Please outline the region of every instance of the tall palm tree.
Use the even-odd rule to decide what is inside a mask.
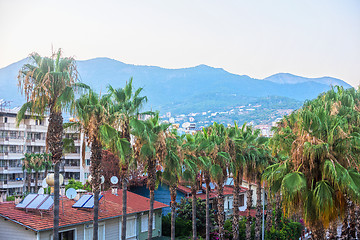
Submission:
[[[189,184],[191,188],[192,202],[192,238],[193,240],[197,239],[197,231],[196,204],[197,200],[196,195],[198,188],[200,175],[198,166],[199,166],[197,158],[192,155],[194,154],[190,152],[194,150],[193,147],[195,146],[191,144],[193,139],[191,135],[187,134],[186,137],[188,139],[187,143],[183,146],[185,150],[184,156],[184,160],[182,177],[182,181],[184,181],[188,186]]]
[[[155,115],[147,120],[143,121],[136,119],[131,119],[130,124],[132,128],[132,134],[136,137],[134,148],[135,158],[143,161],[147,174],[147,185],[149,189],[150,193],[150,208],[149,212],[148,233],[148,239],[152,238],[153,219],[154,193],[157,178],[156,175],[156,167],[158,163],[163,162],[166,156],[166,138],[165,133],[170,124],[160,124],[159,113],[155,113]]]
[[[109,109],[109,95],[105,95],[100,98],[98,94],[94,93],[91,89],[88,93],[81,95],[79,99],[75,102],[75,112],[76,116],[80,121],[76,123],[80,125],[83,130],[88,138],[88,144],[91,145],[91,154],[90,158],[91,164],[91,174],[92,178],[91,182],[94,195],[94,208],[93,231],[93,239],[96,240],[98,239],[98,214],[99,198],[101,179],[101,171],[102,149],[101,132],[100,127],[107,122],[108,115]]]
[[[72,58],[63,58],[60,49],[50,57],[42,57],[36,53],[29,54],[31,63],[25,65],[20,69],[18,77],[19,83],[19,87],[25,96],[27,102],[22,107],[18,113],[17,118],[18,125],[24,117],[27,111],[36,116],[42,116],[48,112],[50,113],[46,141],[47,148],[52,155],[55,173],[54,180],[55,184],[54,189],[54,230],[53,234],[54,240],[58,240],[59,220],[59,166],[62,155],[62,145],[63,123],[62,111],[72,106],[72,101],[74,98],[74,90],[82,85],[77,84],[78,77],[75,60]]]
[[[144,104],[148,101],[146,96],[140,96],[143,89],[139,88],[135,90],[132,84],[133,80],[132,77],[129,82],[127,82],[124,88],[115,89],[111,86],[108,86],[108,90],[112,97],[113,101],[113,113],[114,121],[113,126],[119,129],[121,134],[120,137],[125,139],[129,142],[131,142],[131,134],[130,123],[131,119],[137,119],[139,115],[139,112]],[[128,166],[130,161],[131,155],[127,154],[124,158],[119,158],[124,160],[120,163],[121,169],[120,175],[122,180],[123,197],[122,206],[122,234],[121,239],[124,240],[126,239],[126,220],[127,204],[126,206],[127,198],[127,181]]]
[[[171,240],[175,240],[175,228],[176,206],[176,197],[177,189],[182,172],[182,153],[181,149],[182,139],[181,137],[177,135],[176,130],[167,135],[166,141],[167,149],[167,154],[164,160],[163,167],[164,165],[164,171],[161,177],[168,183],[170,191],[171,201],[170,205],[171,209]]]
[[[224,225],[225,221],[224,202],[224,198],[223,191],[225,182],[227,178],[228,172],[229,160],[229,138],[225,126],[221,124],[217,124],[216,121],[212,126],[208,127],[207,132],[209,135],[210,139],[214,144],[211,151],[210,158],[212,162],[210,170],[210,174],[212,181],[216,183],[217,196],[218,204],[218,219],[219,237],[221,240],[224,239]]]
[[[358,105],[360,98],[360,92],[353,89],[344,90],[343,88],[338,87],[320,95],[317,99],[305,103],[303,108],[293,113],[288,117],[283,119],[275,130],[275,140],[272,144],[275,153],[281,152],[288,155],[288,159],[268,167],[264,173],[264,177],[274,192],[281,192],[283,204],[285,212],[296,212],[302,215],[306,225],[312,232],[314,238],[323,239],[325,235],[324,229],[328,227],[329,223],[344,215],[347,208],[346,204],[347,198],[352,201],[358,202],[360,198],[359,147],[360,139],[360,131],[358,127],[360,123],[360,114]]]
[[[32,157],[30,153],[25,153],[24,156],[24,158],[22,158],[23,163],[22,167],[24,172],[25,171],[26,171],[27,185],[27,192],[30,193],[31,191],[31,183],[32,165],[31,163]]]
[[[37,154],[31,154],[32,161],[31,162],[32,168],[35,174],[35,193],[39,192],[38,191],[38,184],[39,172],[43,170],[44,168],[44,155],[39,153],[35,153]]]

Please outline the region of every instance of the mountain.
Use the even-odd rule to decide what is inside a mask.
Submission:
[[[333,85],[331,86],[339,85],[343,86],[347,88],[351,87],[350,85],[339,79],[334,78],[330,77],[312,78],[307,78],[298,76],[288,73],[278,73],[271,76],[264,79],[264,80],[282,84],[294,84],[308,82],[315,82],[327,85]]]
[[[181,113],[191,111],[206,111],[215,108],[225,108],[247,103],[250,99],[254,102],[258,98],[265,98],[269,96],[278,96],[295,100],[301,102],[305,100],[314,98],[320,93],[329,90],[331,85],[337,84],[347,88],[352,86],[341,80],[329,77],[317,78],[308,78],[282,73],[276,74],[264,79],[255,79],[245,75],[238,75],[227,72],[223,69],[202,65],[188,68],[174,69],[169,69],[153,66],[145,66],[128,64],[108,58],[96,58],[77,62],[81,80],[92,87],[97,91],[104,92],[109,84],[116,88],[123,87],[126,81],[133,77],[135,87],[144,87],[144,94],[150,99],[147,105],[148,109]],[[18,90],[16,77],[19,69],[27,60],[25,59],[0,69],[0,98],[13,101],[12,106],[21,105],[24,101]]]

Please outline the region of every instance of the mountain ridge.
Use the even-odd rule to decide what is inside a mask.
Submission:
[[[263,79],[252,78],[247,75],[241,75],[228,72],[221,68],[217,68],[202,64],[192,67],[172,69],[155,66],[129,64],[113,59],[104,57],[90,59],[77,61],[78,71],[83,82],[89,85],[99,92],[104,92],[109,84],[116,88],[123,87],[130,77],[134,78],[134,87],[144,87],[144,94],[148,97],[149,101],[147,108],[159,109],[161,111],[172,111],[172,107],[177,106],[175,111],[182,112],[180,105],[187,105],[185,109],[189,109],[194,102],[201,107],[197,111],[205,111],[205,108],[211,108],[211,103],[216,103],[216,94],[221,92],[222,96],[243,96],[240,98],[230,98],[228,105],[234,106],[241,103],[239,99],[248,98],[261,98],[269,96],[279,96],[296,100],[301,101],[314,98],[320,93],[331,88],[329,82],[335,82],[347,88],[352,86],[339,79],[329,77],[315,78],[308,78],[286,73],[281,73],[275,74]],[[0,99],[12,100],[14,105],[19,105],[23,103],[24,99],[19,92],[17,88],[17,74],[20,68],[27,60],[26,58],[0,69]],[[214,96],[214,100],[209,103],[209,96]]]

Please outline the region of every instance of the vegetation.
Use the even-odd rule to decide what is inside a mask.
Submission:
[[[35,53],[30,56],[34,63],[24,65],[19,74],[19,83],[27,101],[18,113],[18,123],[25,118],[26,110],[37,119],[49,112],[49,126],[46,140],[48,149],[51,154],[55,172],[54,223],[54,239],[58,238],[59,208],[59,165],[66,143],[63,139],[62,113],[69,110],[78,120],[64,125],[67,127],[76,126],[85,136],[91,148],[91,186],[94,192],[94,240],[97,238],[100,175],[102,175],[103,150],[108,150],[106,159],[121,179],[123,203],[122,210],[122,239],[126,238],[127,186],[130,170],[141,167],[147,175],[147,186],[150,191],[150,205],[148,229],[148,238],[152,239],[153,221],[154,191],[161,177],[170,186],[171,204],[171,214],[163,218],[164,234],[169,230],[171,238],[192,233],[192,239],[197,239],[199,235],[208,239],[216,237],[222,240],[228,238],[260,239],[262,219],[262,186],[266,183],[269,198],[277,198],[274,212],[270,202],[268,207],[266,239],[298,238],[302,228],[300,224],[289,220],[287,217],[302,218],[315,239],[324,239],[326,227],[332,235],[339,219],[343,222],[343,238],[355,238],[356,232],[355,216],[360,202],[360,175],[359,171],[360,157],[360,90],[335,88],[306,103],[302,108],[283,118],[274,131],[274,137],[270,139],[260,136],[260,132],[245,124],[240,127],[236,123],[231,127],[216,122],[193,135],[180,136],[159,118],[159,112],[139,113],[147,98],[141,95],[142,89],[133,89],[132,79],[122,88],[116,89],[109,85],[107,94],[101,95],[91,90],[85,85],[77,83],[78,77],[73,58],[62,58],[60,50],[50,58],[42,57]],[[33,171],[37,182],[39,172],[50,167],[48,155],[36,154],[24,154],[24,168],[29,176]],[[234,181],[234,219],[225,220],[223,187],[230,176]],[[239,192],[244,178],[250,186],[247,195],[247,217],[239,219]],[[176,189],[180,183],[191,187],[191,199],[183,199],[178,207],[176,201]],[[215,217],[210,208],[210,183],[215,184],[217,208]],[[253,184],[257,186],[256,219],[251,216]],[[204,203],[197,198],[197,191],[202,189],[205,182],[206,199]],[[85,188],[72,179],[67,187]],[[75,92],[79,88],[87,90],[75,100]],[[282,99],[269,98],[276,103],[282,105]],[[272,111],[267,102],[262,105]],[[28,177],[28,192],[30,187]]]
[[[75,60],[72,58],[63,58],[60,49],[50,57],[42,57],[36,53],[30,54],[31,63],[24,65],[19,72],[19,87],[25,96],[27,102],[22,106],[18,113],[17,118],[18,125],[25,117],[25,113],[28,112],[37,117],[41,117],[49,112],[49,122],[46,140],[46,152],[51,152],[55,170],[54,179],[54,233],[53,232],[54,240],[58,240],[59,222],[59,167],[62,155],[62,144],[63,122],[62,111],[71,109],[73,105],[74,95],[78,87],[85,87],[77,83],[78,77]]]
[[[267,168],[263,177],[268,182],[272,192],[281,192],[284,209],[287,214],[299,213],[304,219],[306,226],[311,229],[314,239],[325,239],[325,228],[329,227],[330,223],[338,221],[339,217],[347,219],[347,210],[350,206],[349,201],[359,204],[360,194],[359,152],[360,134],[359,124],[360,118],[359,104],[360,100],[360,92],[353,89],[344,90],[343,88],[338,87],[320,95],[316,100],[306,102],[303,108],[284,118],[276,129],[271,142],[273,154],[283,156],[279,162]],[[347,240],[350,236],[344,236]],[[345,231],[344,235],[349,233]]]

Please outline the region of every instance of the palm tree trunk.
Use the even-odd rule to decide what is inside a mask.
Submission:
[[[59,161],[55,163],[54,170],[54,220],[53,239],[55,240],[59,240],[59,232],[58,234],[59,228],[59,192],[60,188],[59,183],[59,173],[60,161]]]
[[[90,159],[91,161],[91,165],[92,185],[94,193],[94,208],[93,229],[93,240],[97,240],[98,238],[98,224],[99,202],[99,196],[101,180],[100,178],[101,174],[101,170],[102,150],[102,146],[100,140],[95,137],[92,142],[91,145],[91,155]],[[93,135],[97,136],[97,133]]]
[[[224,239],[224,224],[225,220],[224,205],[223,185],[222,181],[221,184],[219,181],[218,186],[218,197],[217,195],[218,201],[218,219],[219,235],[219,239],[222,240]]]
[[[148,239],[152,239],[153,220],[153,213],[154,197],[154,189],[150,189],[150,207],[149,214],[148,231]]]
[[[28,188],[27,186],[28,192],[29,193],[31,193],[31,170],[30,173],[28,170],[27,172],[27,180]]]
[[[238,240],[239,238],[239,201],[240,187],[239,180],[240,178],[238,173],[234,179],[233,201],[233,224],[232,222],[233,238],[234,240]]]
[[[206,209],[206,240],[210,240],[210,211],[209,207],[210,207],[209,199],[210,185],[210,179],[208,178],[206,178]]]
[[[356,239],[356,220],[355,205],[353,201],[349,201],[349,231],[349,235],[351,239]]]
[[[336,240],[337,238],[337,220],[333,221],[330,225],[329,230],[329,240]]]
[[[126,171],[125,173],[123,169],[122,178],[122,213],[123,211],[122,220],[121,237],[122,240],[125,240],[126,238],[126,223],[127,205],[127,186]]]
[[[276,201],[275,218],[275,226],[276,230],[280,230],[281,226],[281,219],[282,215],[281,206],[281,196],[279,192],[277,193],[276,194]]]
[[[197,235],[196,220],[196,187],[194,186],[193,185],[191,189],[192,197],[192,239],[195,240],[197,239]]]
[[[316,240],[322,240],[326,239],[325,229],[324,228],[321,222],[317,222],[311,229],[312,234],[311,235],[311,239]]]
[[[154,198],[154,194],[156,178],[156,167],[155,165],[156,163],[154,159],[148,159],[148,186],[150,193],[150,208],[149,212],[148,231],[148,239],[152,239],[153,221],[153,214]]]
[[[342,228],[341,239],[349,239],[349,229],[348,225],[349,209],[349,200],[346,195],[344,195],[347,202],[346,207],[345,213],[343,221]]]
[[[37,172],[35,172],[35,193],[39,192],[38,191],[38,177],[39,173]]]
[[[261,235],[261,231],[262,213],[262,207],[261,190],[261,183],[260,178],[261,177],[257,176],[256,181],[257,186],[256,193],[257,197],[256,208],[256,212],[255,229],[255,239],[260,239]]]
[[[98,238],[98,222],[99,204],[99,189],[96,189],[94,193],[94,209],[93,226],[93,240],[97,240]]]
[[[251,225],[252,219],[251,214],[252,200],[252,192],[251,188],[252,186],[249,181],[249,188],[247,192],[247,213],[248,211],[246,226],[246,238],[247,240],[251,240]]]
[[[171,240],[175,240],[175,227],[176,203],[176,186],[172,185],[174,186],[170,186],[171,204]]]
[[[267,199],[266,212],[266,232],[269,232],[271,230],[272,224],[273,209],[271,196],[270,189],[268,189]]]
[[[359,205],[356,205],[356,220],[355,227],[356,225],[357,238],[360,239],[360,209]]]
[[[59,166],[61,161],[62,153],[62,148],[63,120],[62,113],[56,109],[52,106],[50,110],[49,122],[46,141],[50,151],[55,166],[54,169],[54,213],[53,236],[53,240],[59,240],[59,235],[58,233],[59,229],[59,194],[60,190],[59,181]]]

